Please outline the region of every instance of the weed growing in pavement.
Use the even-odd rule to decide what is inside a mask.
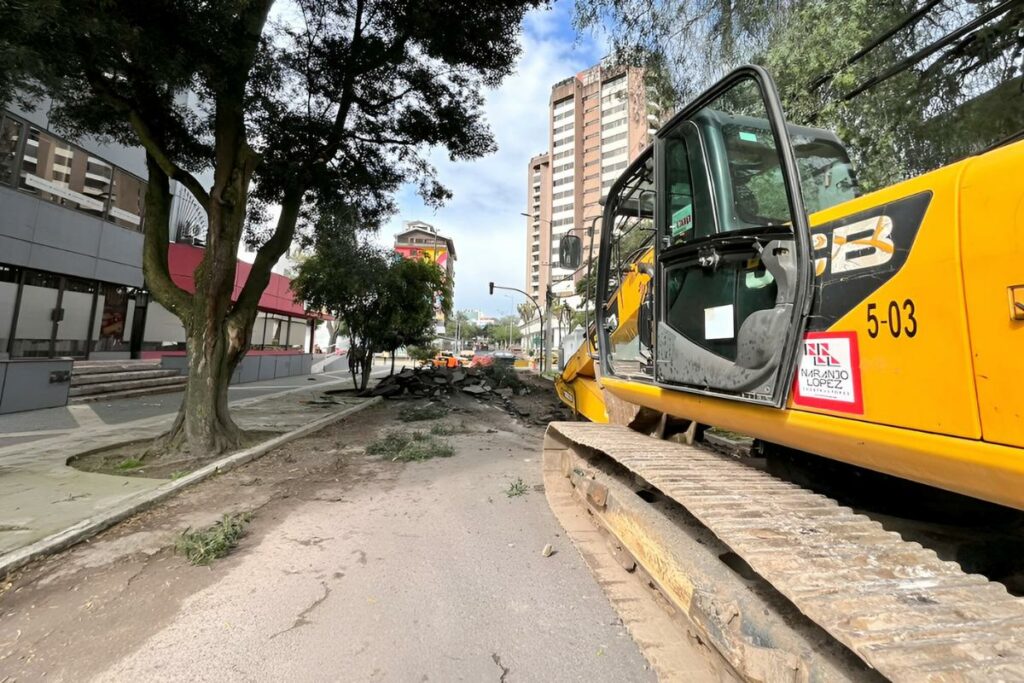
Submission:
[[[437,457],[449,457],[454,455],[454,450],[448,442],[435,438],[435,434],[419,431],[406,432],[394,430],[386,433],[366,447],[366,453],[372,455],[379,455],[387,457],[393,461],[422,461]]]
[[[466,426],[464,422],[455,423],[445,422],[433,424],[430,428],[430,434],[437,436],[449,436],[459,434],[469,434],[471,430]]]
[[[367,445],[365,452],[370,455],[378,455],[391,456],[396,454],[400,451],[415,438],[414,435],[422,434],[419,432],[405,432],[398,430],[392,430],[387,432],[382,436]]]
[[[169,474],[171,480],[175,480],[180,478],[188,474],[188,470],[180,470],[172,472]]]
[[[515,497],[524,495],[528,492],[528,488],[521,478],[517,478],[516,481],[512,482],[506,491],[507,497]]]
[[[437,439],[432,436],[425,437],[427,438],[415,440],[406,445],[399,453],[391,459],[395,461],[423,461],[438,457],[450,457],[454,455],[454,449],[448,442]]]
[[[124,470],[135,469],[140,467],[144,464],[141,460],[134,458],[127,458],[116,465],[116,469],[120,470]]]
[[[430,403],[420,406],[403,408],[399,414],[399,419],[404,422],[422,421],[443,418],[448,414],[449,409],[444,405],[437,403]]]
[[[251,519],[251,513],[245,512],[232,515],[225,514],[222,519],[207,529],[200,531],[192,531],[188,528],[179,536],[175,547],[177,552],[185,555],[192,565],[208,565],[214,560],[227,555],[229,551],[237,545],[239,539],[245,532],[245,527]]]

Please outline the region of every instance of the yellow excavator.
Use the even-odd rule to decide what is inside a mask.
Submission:
[[[550,425],[545,439],[545,480],[553,508],[572,499],[608,537],[612,554],[689,620],[687,628],[720,656],[732,675],[749,680],[972,680],[1024,680],[1024,602],[984,576],[971,574],[796,481],[774,477],[773,461],[810,463],[812,476],[837,462],[848,487],[901,498],[897,503],[913,507],[919,491],[944,491],[947,517],[970,499],[1024,511],[1024,141],[1017,139],[904,182],[864,195],[843,144],[831,132],[787,123],[772,78],[759,67],[744,67],[729,75],[670,119],[608,191],[596,267],[595,318],[586,340],[555,380],[557,394],[579,419]],[[723,456],[692,442],[705,426],[753,437],[761,458]],[[573,267],[582,245],[562,236],[563,266]],[[917,483],[918,488],[875,488],[877,474]]]

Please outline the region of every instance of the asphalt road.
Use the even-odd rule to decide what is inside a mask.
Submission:
[[[655,677],[584,563],[549,511],[542,491],[539,458],[541,429],[512,425],[506,413],[484,405],[467,420],[478,433],[455,436],[456,457],[409,464],[375,463],[373,469],[340,477],[337,484],[304,501],[295,501],[273,526],[242,546],[235,557],[214,567],[217,578],[183,600],[178,610],[144,641],[101,673],[98,680],[466,681],[649,681]],[[528,487],[527,494],[509,498],[505,491],[519,477]],[[545,558],[540,551],[550,542],[557,552]]]

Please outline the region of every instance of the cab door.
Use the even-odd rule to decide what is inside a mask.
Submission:
[[[738,69],[673,118],[655,137],[655,162],[657,251],[656,256],[655,383],[673,389],[781,407],[787,398],[813,282],[809,236],[795,160],[775,88],[768,74],[755,66]]]

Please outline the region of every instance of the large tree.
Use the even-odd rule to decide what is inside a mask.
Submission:
[[[424,155],[431,146],[445,148],[452,159],[470,159],[492,151],[494,141],[482,117],[482,88],[495,86],[510,71],[519,52],[518,31],[524,12],[542,0],[491,0],[474,4],[458,0],[193,0],[40,0],[29,2],[0,2],[0,54],[14,55],[0,76],[0,85],[28,98],[50,96],[51,119],[69,135],[91,135],[145,148],[149,176],[145,201],[143,273],[154,298],[181,320],[186,332],[189,361],[185,400],[165,445],[211,454],[239,446],[243,435],[228,412],[228,379],[247,350],[258,301],[274,266],[303,226],[315,226],[317,216],[343,208],[370,227],[394,209],[392,195],[403,183],[417,183],[428,204],[448,198]],[[204,257],[194,274],[195,292],[185,291],[171,279],[167,260],[173,182],[185,187],[207,212],[209,226]],[[233,297],[237,253],[249,219],[257,254],[250,275],[238,295]],[[279,206],[276,222],[262,226],[267,207]]]

